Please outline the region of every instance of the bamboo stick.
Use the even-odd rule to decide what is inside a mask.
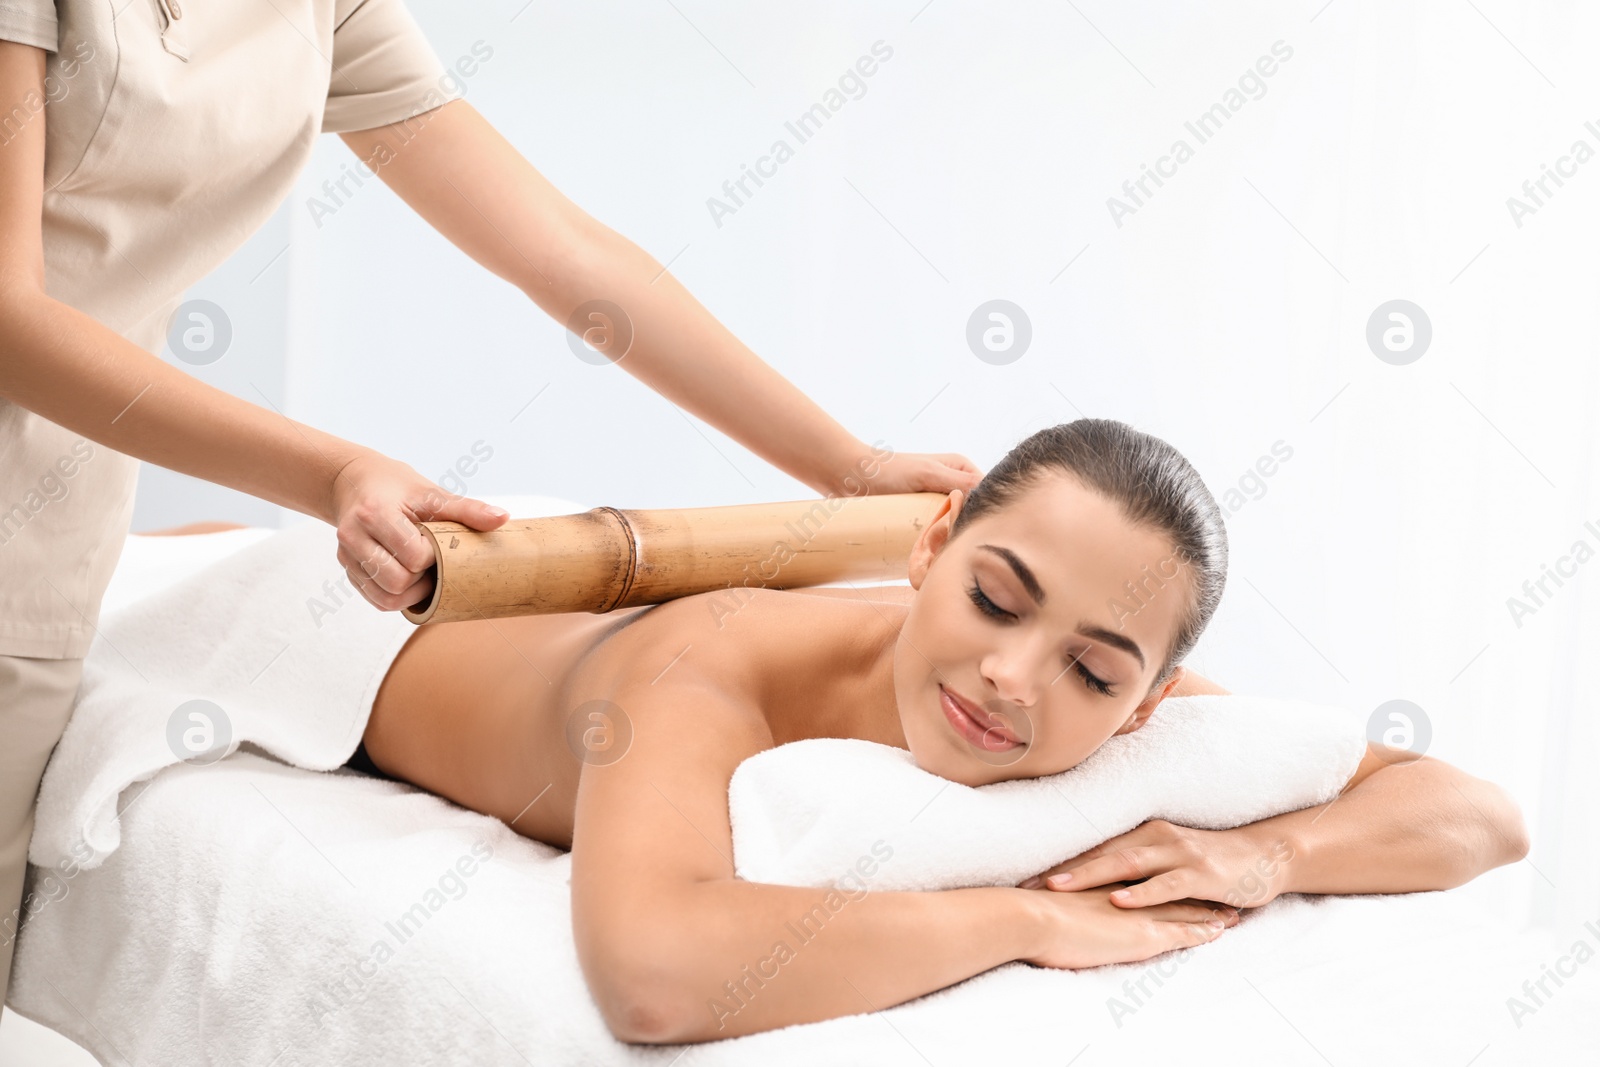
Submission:
[[[509,520],[495,531],[481,532],[449,520],[416,523],[435,550],[434,589],[430,598],[401,611],[415,624],[583,611],[598,613],[732,587],[795,588],[845,580],[878,581],[905,579],[910,550],[946,497],[938,493],[910,493],[682,509],[623,510],[602,506],[574,515]]]

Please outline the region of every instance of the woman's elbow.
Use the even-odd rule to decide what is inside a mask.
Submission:
[[[609,1031],[618,1041],[640,1044],[667,1044],[698,1040],[688,997],[684,993],[686,978],[672,967],[665,952],[642,951],[636,943],[591,953],[582,963],[592,996]]]
[[[1463,855],[1461,859],[1463,874],[1458,884],[1464,883],[1494,868],[1518,862],[1527,856],[1531,847],[1530,837],[1519,805],[1509,792],[1497,784],[1484,782],[1470,817],[1473,832],[1462,836]]]
[[[1500,787],[1503,800],[1503,815],[1501,819],[1501,835],[1505,850],[1503,863],[1513,863],[1525,859],[1531,848],[1531,840],[1520,807],[1507,791]]]
[[[687,1040],[685,1021],[669,1000],[645,990],[621,987],[595,993],[602,1017],[609,1031],[618,1041],[636,1044],[665,1044],[680,1043]]]

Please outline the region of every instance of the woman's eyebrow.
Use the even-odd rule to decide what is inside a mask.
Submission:
[[[1015,553],[1005,547],[986,544],[981,544],[976,547],[996,554],[1008,564],[1030,597],[1038,606],[1044,606],[1046,599],[1045,593],[1033,572]],[[1125,635],[1101,626],[1080,624],[1077,632],[1081,635],[1123,650],[1137,659],[1142,671],[1146,664],[1145,658],[1138,644]]]
[[[1124,634],[1095,625],[1080,625],[1077,632],[1083,636],[1091,638],[1125,651],[1137,659],[1141,670],[1145,668],[1145,659],[1139,646]]]
[[[1045,606],[1046,595],[1031,569],[1012,551],[1003,547],[987,544],[979,544],[977,548],[995,553],[1007,562],[1031,598],[1040,606]]]

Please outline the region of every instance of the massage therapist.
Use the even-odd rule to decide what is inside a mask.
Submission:
[[[138,459],[239,490],[336,525],[339,562],[372,605],[392,611],[423,599],[432,557],[412,521],[444,518],[488,531],[508,517],[480,501],[453,496],[405,464],[206,385],[159,357],[183,295],[262,225],[290,192],[320,132],[334,132],[412,208],[458,247],[564,324],[596,329],[596,350],[821,494],[859,492],[860,463],[876,464],[870,493],[969,490],[981,474],[964,456],[895,454],[885,462],[736,339],[652,257],[566,200],[467,102],[400,0],[303,0],[234,4],[162,0],[0,0],[0,1004],[9,979],[37,783],[68,718],[107,585],[129,529]],[[625,351],[610,351],[619,330],[632,334]]]

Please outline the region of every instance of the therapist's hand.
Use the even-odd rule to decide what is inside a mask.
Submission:
[[[969,492],[981,480],[983,473],[971,460],[961,454],[872,453],[863,446],[861,458],[841,471],[829,491],[842,495],[877,495],[928,492],[946,494],[954,488]]]
[[[337,557],[353,584],[370,603],[382,610],[397,610],[417,604],[431,594],[434,580],[429,570],[435,562],[434,550],[414,522],[454,520],[480,532],[496,529],[509,518],[509,514],[486,503],[450,493],[403,463],[371,450],[361,452],[341,469],[334,481],[332,499],[338,545]]]

